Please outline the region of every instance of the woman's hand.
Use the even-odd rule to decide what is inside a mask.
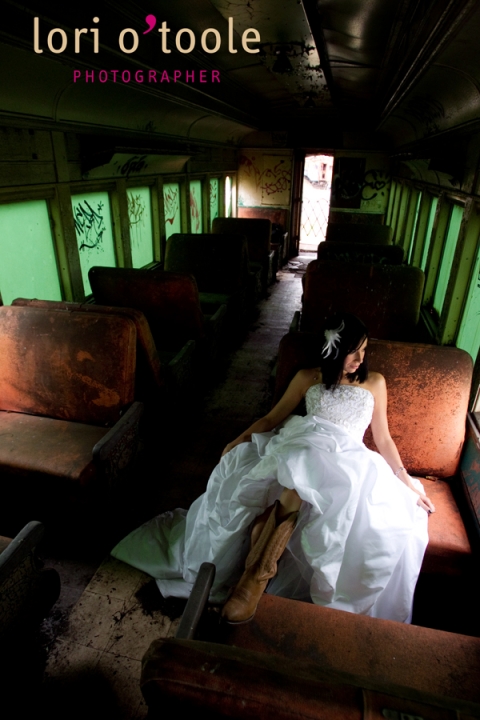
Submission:
[[[425,495],[421,494],[420,492],[416,491],[419,496],[418,500],[417,501],[417,505],[426,510],[429,514],[435,512],[435,507],[431,500]]]
[[[233,442],[228,443],[224,449],[221,454],[221,458],[222,457],[225,455],[232,449],[236,446],[236,442],[235,441],[231,441]]]

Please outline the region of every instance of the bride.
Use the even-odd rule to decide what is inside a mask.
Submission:
[[[410,477],[390,436],[387,419],[387,391],[383,375],[368,371],[366,353],[368,337],[365,325],[356,317],[346,313],[333,316],[327,321],[319,350],[319,367],[299,371],[275,408],[227,445],[203,495],[194,502],[188,512],[180,509],[157,516],[130,534],[113,549],[112,555],[152,575],[164,596],[188,597],[202,561],[215,562],[216,575],[210,598],[214,602],[223,602],[234,585],[221,614],[229,622],[236,623],[251,620],[263,591],[374,617],[410,622],[414,590],[428,540],[427,515],[435,510],[419,481]],[[370,423],[378,454],[363,445],[363,434]],[[306,402],[307,416],[290,415],[304,397]]]

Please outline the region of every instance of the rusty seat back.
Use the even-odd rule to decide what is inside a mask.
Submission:
[[[457,473],[465,432],[465,427],[472,373],[472,362],[468,353],[457,348],[370,339],[368,346],[369,369],[379,372],[385,376],[388,392],[388,417],[391,434],[405,464],[412,473],[447,478]],[[275,403],[279,400],[291,380],[299,369],[319,366],[322,341],[318,335],[307,333],[290,333],[281,339],[275,390]],[[374,448],[371,433],[367,431],[366,444]]]
[[[63,313],[37,308],[2,306],[0,313],[0,410],[37,415],[95,425],[106,426],[116,423],[125,409],[134,400],[134,385],[136,336],[134,323],[126,318],[81,312]]]
[[[398,245],[381,245],[373,243],[347,242],[331,241],[327,240],[318,244],[317,256],[318,260],[345,262],[351,262],[367,264],[377,264],[400,265],[404,259],[404,250]]]
[[[271,246],[271,240],[272,224],[270,220],[265,218],[236,218],[216,217],[212,224],[212,233],[216,234],[225,235],[236,233],[244,235],[247,241],[249,262],[253,267],[258,266],[261,273],[261,279],[263,290],[275,279],[273,275],[274,263],[274,253]]]
[[[300,330],[308,332],[319,332],[326,318],[335,312],[351,312],[362,318],[368,328],[371,337],[396,340],[415,340],[424,284],[424,273],[418,268],[409,266],[387,265],[345,264],[340,262],[317,260],[309,264],[305,277],[303,304]]]
[[[12,302],[12,306],[34,307],[67,312],[80,312],[110,315],[115,315],[128,318],[134,322],[136,330],[137,341],[135,383],[135,398],[142,400],[157,400],[164,390],[165,377],[152,334],[148,323],[143,313],[132,308],[127,308],[61,301],[52,301],[35,299],[17,298]]]
[[[200,293],[215,293],[231,295],[237,292],[248,284],[248,253],[245,235],[235,233],[217,235],[207,234],[182,234],[178,233],[170,236],[168,240],[165,261],[165,271],[189,273],[195,277]]]
[[[421,477],[427,493],[438,510],[429,518],[429,543],[421,572],[457,575],[470,572],[473,555],[468,535],[450,486],[452,482],[456,486],[458,478],[451,480],[458,472],[464,440],[472,372],[472,361],[468,353],[456,348],[409,343],[391,342],[371,339],[368,346],[369,368],[384,375],[388,391],[388,420],[391,434],[405,466],[412,475]],[[281,340],[274,401],[278,401],[296,372],[302,368],[318,366],[323,340],[316,334],[290,333]],[[369,428],[365,436],[365,443],[372,451],[376,448]],[[299,407],[298,412],[305,414],[305,407]]]
[[[203,316],[200,306],[197,287],[194,279],[187,274],[150,270],[100,267],[92,267],[88,273],[95,301],[101,305],[132,308],[142,312],[147,319],[157,350],[178,350],[190,340],[202,340],[205,335]]]
[[[337,242],[354,242],[387,245],[392,243],[393,234],[393,230],[390,226],[354,223],[329,223],[327,227],[326,240]]]

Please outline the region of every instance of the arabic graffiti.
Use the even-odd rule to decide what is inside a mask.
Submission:
[[[104,205],[100,200],[97,204],[97,210],[95,211],[87,200],[83,200],[73,206],[74,221],[77,237],[79,241],[79,251],[90,249],[101,249],[103,234],[106,229],[104,222],[103,209]]]

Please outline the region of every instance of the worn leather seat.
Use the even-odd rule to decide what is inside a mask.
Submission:
[[[371,337],[396,340],[416,340],[424,283],[424,273],[418,268],[410,266],[351,263],[317,260],[308,265],[305,278],[302,313],[295,316],[292,329],[313,332],[319,331],[327,317],[336,312],[351,312],[362,318],[368,328]]]

